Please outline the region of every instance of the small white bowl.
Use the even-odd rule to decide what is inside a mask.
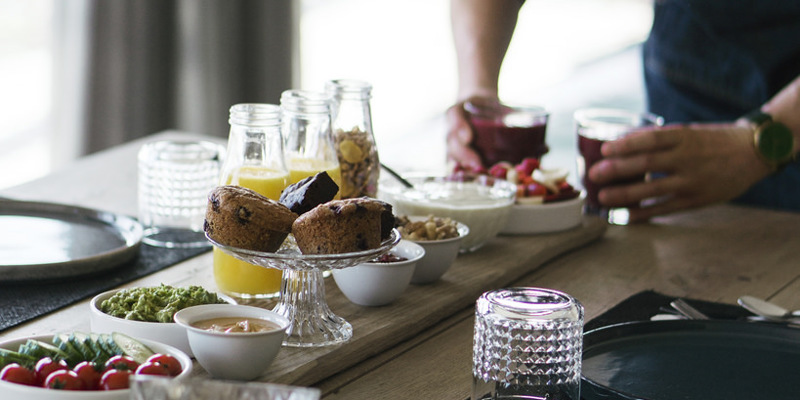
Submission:
[[[526,235],[557,232],[574,228],[580,225],[582,221],[582,209],[586,192],[582,192],[580,196],[573,199],[550,203],[530,205],[515,204],[512,208],[506,225],[500,233],[504,235]]]
[[[196,305],[179,311],[174,316],[175,322],[185,330],[191,347],[197,360],[209,374],[216,378],[235,380],[252,380],[262,375],[272,363],[280,349],[290,322],[287,318],[273,311],[257,307],[231,304]],[[263,332],[235,333],[212,332],[191,325],[203,320],[224,317],[258,318],[278,324],[278,329]]]
[[[90,324],[92,332],[103,333],[122,332],[132,337],[152,340],[173,346],[192,357],[194,356],[188,341],[185,329],[172,322],[167,323],[157,322],[149,322],[130,320],[112,316],[101,311],[100,307],[101,303],[123,289],[115,289],[97,295],[90,301]],[[229,303],[235,304],[234,300],[227,296],[220,294],[216,294],[222,299]]]
[[[411,280],[416,265],[425,254],[424,248],[418,244],[407,240],[401,240],[391,252],[406,259],[405,261],[391,262],[367,262],[348,268],[333,270],[333,276],[337,285],[346,297],[355,304],[366,306],[379,306],[388,304],[397,299],[407,288]]]
[[[4,381],[0,381],[0,399],[9,400],[115,400],[129,400],[131,389],[123,389],[107,391],[77,391],[55,390],[18,384]],[[192,372],[192,360],[188,355],[174,347],[157,342],[143,339],[136,339],[156,353],[167,354],[173,356],[181,363],[182,371],[175,379],[189,376]],[[38,340],[47,343],[52,343],[54,334],[31,336],[8,340],[0,343],[0,348],[16,351],[30,339]]]
[[[426,240],[412,241],[423,247],[425,254],[423,258],[418,261],[411,280],[411,284],[427,284],[432,283],[440,279],[452,265],[458,255],[461,242],[469,233],[469,227],[459,222],[455,221],[459,236],[452,238],[440,240]],[[428,216],[408,216],[409,221],[414,222],[427,220]]]

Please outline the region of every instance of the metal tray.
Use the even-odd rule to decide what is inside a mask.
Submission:
[[[133,259],[137,256],[143,233],[142,226],[133,218],[106,212],[61,204],[0,199],[0,283],[21,281],[58,279],[106,271]]]
[[[800,379],[796,376],[800,362],[800,330],[777,324],[711,320],[678,320],[641,322],[614,325],[587,332],[584,336],[581,397],[587,400],[634,399],[656,400],[693,399],[713,400],[718,399],[797,399],[800,392]]]

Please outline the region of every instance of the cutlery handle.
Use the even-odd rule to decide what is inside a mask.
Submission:
[[[679,298],[670,303],[670,305],[682,314],[691,319],[702,320],[706,320],[710,318],[692,306],[687,303],[682,299]]]

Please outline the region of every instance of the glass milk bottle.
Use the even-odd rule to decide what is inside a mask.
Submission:
[[[220,185],[237,185],[251,189],[269,198],[277,201],[282,191],[289,183],[289,173],[284,161],[280,106],[267,104],[237,104],[230,108],[230,131],[226,158],[221,171]],[[274,297],[279,294],[282,274],[280,270],[256,266],[237,259],[215,248],[213,256],[215,282],[221,291],[231,296],[241,298],[265,298]]]
[[[325,170],[341,189],[342,182],[339,163],[334,147],[331,131],[331,105],[330,96],[325,93],[299,90],[287,90],[282,93],[281,102],[285,155],[291,183],[294,183]],[[339,192],[335,198],[341,198]]]
[[[366,196],[371,197],[376,197],[380,170],[380,165],[372,128],[370,101],[372,86],[367,82],[356,80],[339,79],[326,82],[326,92],[332,95],[333,103],[332,117],[333,115],[332,127],[335,146],[341,170],[342,182],[340,193],[342,198],[350,198]]]

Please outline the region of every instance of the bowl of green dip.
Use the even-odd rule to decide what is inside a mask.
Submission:
[[[111,290],[95,296],[90,303],[90,317],[91,331],[97,333],[121,332],[133,337],[151,340],[172,346],[193,357],[188,341],[185,329],[173,322],[173,315],[179,310],[200,304],[237,304],[229,297],[209,291],[200,286],[175,287],[163,284],[159,286],[147,287],[137,287]]]

